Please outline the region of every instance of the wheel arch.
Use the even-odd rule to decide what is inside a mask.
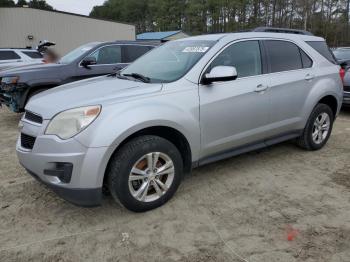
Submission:
[[[180,153],[183,161],[184,172],[189,173],[192,168],[192,151],[191,146],[187,137],[182,132],[177,129],[173,127],[162,125],[155,125],[140,129],[134,132],[126,137],[117,145],[112,149],[111,153],[108,158],[107,164],[103,174],[103,185],[105,185],[108,176],[108,172],[111,159],[112,159],[114,154],[128,142],[133,139],[140,136],[147,135],[152,135],[161,137],[168,140],[176,146]]]

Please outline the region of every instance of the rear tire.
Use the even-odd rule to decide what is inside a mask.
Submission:
[[[309,118],[305,128],[302,135],[297,139],[297,145],[302,148],[307,150],[312,151],[318,150],[324,147],[328,140],[332,131],[334,119],[334,114],[332,110],[328,105],[324,104],[318,104],[313,110]]]
[[[144,212],[158,207],[166,203],[176,192],[181,182],[183,175],[183,163],[181,155],[177,148],[169,141],[161,137],[148,135],[135,138],[123,145],[121,149],[116,152],[111,159],[108,170],[108,187],[110,192],[114,199],[128,209],[135,212]]]

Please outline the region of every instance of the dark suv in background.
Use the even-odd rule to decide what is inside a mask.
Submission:
[[[88,78],[109,74],[117,71],[123,68],[159,44],[155,43],[134,41],[118,41],[105,43],[96,42],[83,45],[72,51],[60,59],[58,63],[52,64],[33,65],[1,71],[0,74],[0,104],[4,104],[10,108],[13,112],[22,112],[28,100],[33,96],[41,92],[54,87],[71,82]]]
[[[339,47],[332,50],[334,55],[337,60],[338,64],[339,64],[343,67],[345,76],[344,75],[344,80],[343,85],[344,83],[344,89],[343,106],[350,106],[350,56],[350,47]]]

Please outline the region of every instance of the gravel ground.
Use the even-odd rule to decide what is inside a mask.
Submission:
[[[102,206],[88,209],[74,206],[62,200],[28,175],[18,163],[14,148],[17,135],[17,126],[20,116],[10,113],[3,108],[0,113],[0,261],[186,261],[190,262],[209,261],[289,262],[298,261],[350,262],[350,110],[343,111],[337,120],[329,143],[322,151],[306,152],[290,143],[286,143],[226,160],[197,169],[185,179],[175,197],[165,206],[153,211],[141,214],[132,213],[117,205],[107,196]]]

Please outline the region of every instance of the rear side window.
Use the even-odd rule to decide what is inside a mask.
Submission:
[[[124,46],[123,58],[123,62],[126,63],[130,63],[134,61],[138,58],[146,53],[152,49],[151,47],[147,46],[141,46],[131,45],[129,46]]]
[[[300,48],[294,44],[290,42],[277,40],[265,40],[265,47],[267,51],[268,58],[270,66],[270,71],[271,73],[302,69],[303,65],[300,53]]]
[[[38,52],[28,51],[23,51],[21,52],[33,59],[38,59],[43,58],[42,54]]]
[[[325,41],[306,41],[307,45],[308,44],[324,57],[332,63],[336,64],[336,61],[330,50]]]
[[[232,66],[236,68],[238,76],[238,78],[251,76],[258,75],[262,74],[262,66],[261,59],[260,46],[258,41],[244,41],[233,44],[227,48],[216,57],[210,66],[207,70],[208,71],[217,66]]]
[[[0,51],[0,60],[8,60],[21,59],[21,57],[13,51]]]

